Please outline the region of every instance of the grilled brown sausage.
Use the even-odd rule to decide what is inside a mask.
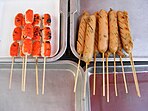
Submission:
[[[84,45],[85,35],[87,23],[88,16],[89,16],[88,12],[84,12],[82,16],[81,17],[79,27],[78,35],[77,46],[77,50],[78,54],[82,54],[84,49]]]
[[[96,17],[96,25],[95,36],[94,49],[94,53],[98,54],[96,53],[98,53],[98,41],[99,31],[99,27],[98,29],[99,25],[99,14],[100,13],[96,12],[94,14]]]
[[[128,53],[132,53],[131,52],[133,48],[133,43],[130,31],[129,23],[128,14],[126,11],[120,12],[122,11],[118,11],[117,16],[118,14],[118,21],[119,27],[121,38],[121,39],[123,46],[124,50]]]
[[[117,51],[118,47],[118,35],[119,37],[118,30],[117,19],[117,15],[116,11],[113,11],[112,8],[109,12],[109,50],[111,53],[115,53]]]
[[[95,33],[96,23],[96,19],[95,15],[90,15],[92,16],[89,16],[86,30],[86,34],[84,47],[83,56],[83,60],[87,63],[89,63],[91,60],[93,56],[94,50],[94,43]]]
[[[107,51],[108,47],[108,19],[107,12],[104,10],[100,10],[99,15],[99,29],[98,44],[98,48],[99,52],[104,53]]]

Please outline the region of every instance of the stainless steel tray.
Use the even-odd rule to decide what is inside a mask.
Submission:
[[[125,92],[123,80],[122,75],[122,70],[121,66],[117,66],[117,81],[118,97],[115,96],[114,86],[113,75],[114,71],[113,66],[109,66],[109,70],[110,86],[110,101],[108,104],[106,101],[106,97],[103,97],[102,94],[102,68],[101,66],[97,66],[96,72],[97,74],[96,90],[96,94],[94,97],[93,92],[93,64],[90,64],[87,75],[87,98],[86,100],[88,104],[88,107],[89,111],[99,111],[97,110],[104,111],[126,111],[124,110],[131,111],[138,111],[140,110],[145,111],[147,110],[148,96],[147,98],[148,90],[148,65],[135,65],[135,66],[137,73],[139,84],[139,86],[141,91],[141,95],[140,99],[137,95],[134,82],[132,73],[131,68],[131,66],[127,65],[124,66],[127,81],[128,89],[129,93],[127,95]]]
[[[76,93],[73,92],[74,83],[74,79],[77,69],[77,64],[71,61],[57,61],[59,62],[48,63],[46,66],[46,70],[45,89],[45,93],[43,96],[41,93],[42,74],[43,64],[39,64],[39,93],[38,97],[36,94],[35,83],[35,64],[28,64],[27,71],[26,91],[25,93],[21,92],[21,64],[19,63],[15,63],[14,65],[14,69],[12,83],[12,88],[10,91],[8,88],[9,79],[10,69],[11,64],[8,63],[0,64],[0,75],[1,73],[0,82],[0,110],[3,111],[55,111],[85,111],[85,105],[82,97],[83,93],[82,88],[83,90],[83,79],[84,73],[82,68],[80,68],[80,71],[78,80],[77,89]]]
[[[58,29],[60,30],[53,29],[56,30],[54,34],[55,36],[57,33],[57,38],[53,37],[56,44],[57,45],[51,44],[55,47],[52,49],[54,49],[57,51],[52,53],[54,53],[54,56],[50,58],[47,58],[47,62],[50,62],[58,60],[64,53],[66,49],[67,45],[67,26],[68,4],[68,0],[59,0],[55,2],[54,3],[55,6],[55,3],[59,3],[56,5],[59,6],[59,11],[58,11],[60,19],[56,18],[53,17],[54,21],[57,26],[59,24],[60,27]],[[24,2],[24,7],[19,10],[16,8],[15,8],[11,10],[18,10],[16,12],[27,10],[29,8],[30,8],[34,9],[35,13],[36,11],[40,11],[37,13],[46,12],[48,8],[53,8],[52,7],[48,7],[48,4],[52,4],[52,1],[48,0],[49,1],[42,1],[42,0],[37,2],[34,0],[33,0],[30,2],[29,0],[19,1],[19,2],[16,0],[8,0],[6,1],[1,1],[0,4],[0,11],[3,12],[7,17],[7,9],[8,11],[12,8],[15,7],[16,4],[14,3],[18,3],[21,4],[20,8]],[[0,56],[0,62],[9,62],[11,61],[11,57],[9,57],[9,48],[10,44],[7,44],[12,41],[11,40],[11,36],[12,34],[11,28],[14,29],[9,27],[8,27],[8,31],[10,35],[9,40],[8,40],[0,41],[1,47],[2,45],[1,51],[0,49],[1,54],[4,53],[6,53],[8,56]],[[6,23],[4,23],[1,22],[5,20],[0,20],[1,25],[4,26],[6,26],[3,24],[8,24],[8,26],[12,23],[14,23],[10,21],[13,21],[13,17],[11,16],[9,17],[8,15],[7,20],[8,18],[8,22]],[[0,27],[1,30],[3,32],[0,38],[0,40],[2,39],[3,40],[6,34],[5,31],[6,33],[5,29],[1,29],[3,27]],[[31,57],[29,57],[28,62],[35,62],[35,59]],[[14,60],[19,62],[22,61],[21,57]],[[43,62],[43,58],[41,58],[40,57],[39,62]],[[11,7],[9,7],[9,10],[6,7],[7,5]],[[59,20],[60,22],[55,22],[56,21],[58,21]],[[38,10],[41,9],[42,9],[43,7],[43,10]],[[6,43],[2,43],[5,41]],[[49,10],[51,11],[53,9]],[[57,47],[59,48],[54,48]],[[45,4],[45,8],[44,6]],[[35,5],[32,5],[33,4]]]
[[[148,14],[147,12],[148,8],[148,1],[146,0],[129,0],[131,1],[123,0],[112,1],[110,0],[71,0],[70,3],[70,41],[71,49],[73,53],[77,58],[78,56],[78,55],[76,51],[77,29],[78,31],[78,19],[79,17],[82,13],[85,10],[91,13],[91,14],[96,11],[99,11],[100,9],[104,9],[108,12],[110,8],[112,8],[116,10],[127,10],[129,13],[129,17],[130,21],[131,31],[134,43],[133,55],[135,61],[148,61],[148,56],[147,45],[148,37],[147,39],[148,34],[148,30],[147,32],[148,26],[147,18]],[[96,61],[100,61],[101,60],[100,56],[98,56]],[[109,61],[113,61],[113,57],[112,55],[109,59]],[[122,60],[126,61],[129,61],[128,57],[127,57]],[[118,58],[117,60],[119,60]]]

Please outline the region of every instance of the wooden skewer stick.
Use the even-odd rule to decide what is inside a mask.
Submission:
[[[42,95],[44,95],[44,91],[45,83],[45,75],[46,63],[46,57],[44,57],[44,64],[43,71],[43,75],[42,88]]]
[[[132,68],[134,80],[136,88],[137,94],[140,98],[141,96],[139,86],[139,85],[136,72],[134,65],[132,54],[132,53],[129,54],[130,58],[130,61]]]
[[[12,57],[12,60],[11,69],[9,81],[9,88],[10,90],[12,85],[12,81],[13,69],[14,61],[14,57]]]
[[[106,65],[107,77],[107,102],[109,102],[109,77],[108,64],[108,56],[106,59]]]
[[[103,67],[103,96],[105,96],[105,73],[104,60],[104,53],[102,53],[102,57]]]
[[[122,62],[122,57],[120,55],[120,60],[122,68],[123,77],[125,89],[126,93],[128,93],[128,91],[126,79],[124,68],[123,61]]]
[[[24,74],[24,63],[25,59],[26,58],[22,57],[22,78],[21,89],[23,92],[23,86]]]
[[[38,87],[38,58],[36,56],[36,66],[35,64],[36,70],[36,94],[38,95],[39,94]]]
[[[24,85],[23,91],[25,92],[26,84],[26,74],[27,62],[27,55],[25,55],[25,63],[24,76],[24,81],[23,85]]]
[[[86,69],[85,74],[84,87],[84,99],[86,96],[86,91],[87,79],[87,73],[88,63],[86,63]]]
[[[93,88],[93,95],[95,95],[96,91],[96,53],[94,53],[94,75]]]
[[[115,91],[115,95],[118,96],[117,87],[117,81],[116,68],[116,56],[114,52],[114,83]]]
[[[77,83],[79,71],[81,58],[81,53],[80,55],[78,63],[77,70],[77,71],[75,79],[74,90],[75,93],[76,91]]]

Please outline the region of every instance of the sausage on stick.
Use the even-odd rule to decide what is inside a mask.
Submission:
[[[98,18],[99,14],[100,13],[96,12],[94,14],[96,17],[96,25],[95,36],[94,49],[94,75],[93,88],[93,95],[95,95],[96,91],[96,57],[98,53],[98,40],[99,28],[98,30],[99,24],[99,19]]]
[[[32,56],[36,58],[36,66],[35,64],[36,70],[36,94],[38,95],[39,94],[38,85],[38,57],[42,56],[41,55],[41,45],[40,41],[35,41],[32,46],[33,47],[32,52]]]
[[[102,53],[103,68],[103,96],[105,96],[105,77],[104,62],[104,53],[107,51],[108,47],[108,15],[106,11],[104,10],[100,10],[99,15],[99,29],[98,44],[98,49],[100,53]]]
[[[76,92],[77,83],[79,70],[81,57],[83,53],[84,48],[84,44],[86,33],[87,22],[89,14],[88,12],[84,12],[81,17],[80,20],[78,34],[77,47],[77,51],[79,55],[79,59],[77,69],[77,73],[76,74],[74,88],[74,92]]]
[[[24,84],[23,91],[25,91],[26,81],[26,75],[27,61],[27,56],[30,55],[31,55],[32,51],[32,40],[30,39],[25,39],[23,40],[22,51],[24,55],[25,53],[25,64],[24,75],[24,79],[23,86]]]
[[[86,90],[87,76],[87,67],[89,63],[92,59],[94,51],[94,43],[95,35],[96,23],[96,19],[95,15],[92,15],[88,17],[88,19],[86,31],[85,44],[84,42],[85,46],[84,44],[83,58],[84,62],[85,60],[86,66],[86,70],[85,73],[86,71],[85,75],[84,86],[84,99],[86,95]]]
[[[23,91],[25,91],[26,81],[26,75],[27,61],[27,56],[30,55],[31,55],[32,51],[32,39],[34,35],[34,33],[33,29],[34,29],[32,24],[34,20],[34,17],[33,10],[29,9],[25,12],[25,20],[23,24],[24,24],[23,35],[23,37],[24,41],[23,39],[22,52],[24,53],[25,57],[25,64],[24,75],[24,79],[23,86],[24,84]]]
[[[118,48],[118,35],[119,37],[118,30],[117,19],[117,15],[116,11],[115,11],[111,9],[109,12],[109,51],[114,54],[114,78],[115,92],[116,97],[118,95],[117,88],[117,79],[116,75],[117,77],[116,72],[116,58],[115,60],[116,56],[116,52]]]
[[[42,88],[42,94],[44,95],[45,79],[45,75],[46,63],[46,58],[49,57],[50,57],[51,51],[51,45],[49,41],[44,42],[42,43],[41,52],[42,57],[44,57],[44,61],[43,74]]]
[[[9,82],[9,89],[11,89],[12,81],[13,68],[14,62],[14,58],[18,56],[19,48],[19,43],[15,42],[13,42],[10,47],[10,55],[12,58],[11,70]]]
[[[120,31],[121,39],[123,45],[123,49],[128,53],[130,58],[130,62],[132,66],[133,75],[136,88],[137,94],[139,97],[141,96],[138,82],[136,71],[135,69],[132,55],[133,43],[130,31],[129,22],[128,13],[126,11],[120,12],[122,11],[118,11],[118,22]]]

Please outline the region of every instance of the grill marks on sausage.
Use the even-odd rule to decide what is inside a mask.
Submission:
[[[77,47],[77,52],[80,54],[82,54],[84,49],[84,44],[85,40],[84,42],[85,38],[86,34],[85,35],[86,30],[87,22],[89,14],[86,12],[85,11],[81,17],[80,21],[78,34]]]
[[[33,25],[36,26],[40,26],[40,23],[41,19],[39,14],[34,14],[34,18]]]
[[[40,41],[41,39],[41,34],[40,27],[39,26],[35,26],[34,29],[34,35],[32,39],[36,41]]]
[[[110,21],[109,22],[109,50],[111,53],[115,53],[117,51],[118,47],[118,30],[117,19],[117,15],[116,11],[112,10],[110,10],[108,16]]]
[[[123,57],[121,58],[125,57],[125,55],[122,50],[123,48],[123,46],[121,40],[121,35],[119,33],[118,40],[118,46],[117,55]],[[119,29],[118,28],[118,30],[119,30]]]
[[[44,14],[42,18],[43,20],[43,26],[46,27],[51,25],[51,18],[50,14],[46,14],[48,13]]]
[[[21,39],[22,33],[22,29],[20,27],[16,27],[15,29],[14,27],[13,34],[13,41],[20,41]]]
[[[82,45],[83,44],[79,41],[77,41],[77,45],[78,43],[81,47]]]
[[[92,16],[89,16],[87,25],[86,32],[85,42],[83,54],[83,60],[87,63],[89,63],[91,60],[93,56],[94,50],[94,43],[95,35],[96,23],[96,19],[95,15],[90,15]]]
[[[23,25],[23,18],[24,18],[22,13],[18,13],[15,17],[15,21],[13,22],[15,22],[15,26],[20,27],[24,26]]]
[[[79,37],[78,41],[83,41],[83,39],[85,31],[83,28],[84,27],[80,27]],[[83,34],[82,35],[82,33],[83,33]]]
[[[107,51],[108,47],[108,16],[106,11],[104,10],[100,10],[98,18],[99,20],[99,29],[98,44],[98,49],[100,53],[105,53]]]
[[[94,48],[94,49],[96,53],[98,49],[97,47],[98,43],[98,36],[97,38],[98,34],[95,33],[95,37]]]
[[[43,41],[50,41],[51,39],[51,31],[50,27],[44,27],[43,30]]]
[[[78,35],[79,37],[77,43],[77,52],[80,54],[78,51],[79,50],[84,46],[83,59],[85,62],[89,62],[91,59],[91,57],[92,55],[88,53],[91,53],[90,43],[93,43],[91,42],[87,42],[90,40],[87,38],[92,37],[92,33],[94,33],[95,36],[94,41],[94,53],[98,52],[97,51],[97,50],[102,53],[105,53],[105,56],[108,57],[111,53],[116,52],[119,56],[124,57],[125,57],[125,55],[122,50],[124,47],[124,50],[128,53],[132,50],[133,46],[133,43],[131,38],[130,29],[129,25],[128,16],[127,12],[123,12],[123,15],[118,16],[118,14],[117,12],[113,19],[111,18],[107,18],[109,17],[106,11],[105,10],[101,10],[98,14],[98,12],[94,13],[96,20],[96,26],[97,26],[94,30],[93,24],[92,26],[93,19],[89,17],[88,19],[82,19],[84,20],[80,22],[83,24],[79,25],[79,31]],[[112,47],[113,49],[114,47],[114,51],[107,50],[108,48],[108,40],[109,40],[111,39],[113,40]],[[111,27],[113,27],[113,31],[109,32],[109,35],[113,35],[114,37],[109,39],[108,36],[108,22],[112,22],[113,23],[109,25],[109,29]],[[86,24],[83,23],[85,23],[87,22],[87,26],[86,28]],[[84,45],[85,42],[85,47]],[[115,48],[116,46],[116,50]]]
[[[120,30],[121,38],[123,45],[124,50],[128,53],[130,53],[132,51],[133,45],[132,38],[130,32],[129,22],[128,18],[128,14],[125,10],[124,12],[119,11],[118,14],[118,21],[119,25],[120,29],[119,27]]]
[[[88,20],[89,29],[90,28],[92,30],[88,30],[92,32],[94,31],[90,23],[93,21],[90,17]]]
[[[10,56],[14,57],[17,56],[18,56],[19,48],[19,43],[17,43],[16,41],[12,43],[10,47]]]
[[[99,22],[98,18],[99,14],[97,11],[94,15],[96,16],[96,24],[95,35],[94,48],[94,53],[96,53],[97,55],[98,51],[98,42],[99,30],[98,25],[99,27]]]

